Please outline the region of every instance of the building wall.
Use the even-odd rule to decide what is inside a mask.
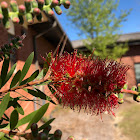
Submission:
[[[130,90],[132,86],[136,85],[135,69],[134,66],[135,63],[140,63],[140,46],[139,45],[135,46],[131,46],[130,45],[129,50],[123,58],[122,56],[121,62],[125,64],[130,66],[130,68],[127,73],[127,77],[128,87]]]
[[[23,70],[22,69],[27,58],[34,49],[33,48],[33,36],[37,34],[32,28],[28,28],[27,33],[27,35],[23,42],[24,44],[24,46],[19,50],[15,53],[15,56],[17,61],[17,65],[15,73],[19,70]],[[39,64],[42,64],[43,62],[41,56],[44,56],[45,57],[48,52],[52,50],[53,52],[55,48],[52,44],[42,37],[41,37],[37,39],[37,56]],[[25,112],[25,116],[33,111],[34,111],[34,103],[32,102],[25,102],[21,101],[23,102],[19,102],[23,108]],[[5,44],[3,43],[8,43],[8,34],[5,28],[0,24],[0,45]],[[18,35],[22,35],[23,29],[23,27],[19,25],[15,25],[15,34]],[[34,63],[33,63],[30,68],[25,78],[29,77],[37,68],[35,65]],[[31,95],[22,90],[17,90],[28,99],[32,99],[35,98]],[[10,87],[11,79],[13,78],[11,78],[4,88],[1,90],[8,89]],[[19,94],[10,92],[10,96],[14,97],[20,96]],[[10,116],[10,114],[13,109],[12,106],[10,109],[6,111],[8,116]],[[0,62],[0,70],[1,72],[2,64],[3,62]],[[48,89],[46,87],[45,89],[45,93],[48,93]],[[50,105],[49,111],[52,110],[52,106]],[[21,118],[24,116],[20,115],[20,119]],[[38,69],[42,70],[41,69],[39,66]]]

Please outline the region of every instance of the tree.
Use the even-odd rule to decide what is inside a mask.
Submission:
[[[86,42],[85,40],[84,42],[87,48],[92,52],[94,47],[95,48],[94,55],[98,56],[102,58],[106,58],[106,57],[115,59],[122,56],[124,54],[125,54],[128,49],[129,48],[125,45],[118,45],[116,42],[118,38],[119,30],[120,27],[122,22],[125,21],[127,16],[130,12],[130,10],[128,11],[121,10],[119,15],[118,15],[114,12],[117,11],[117,8],[119,4],[119,0],[71,0],[72,5],[70,9],[71,10],[67,10],[66,13],[72,23],[79,29],[80,29],[81,33],[84,33],[87,38]]]

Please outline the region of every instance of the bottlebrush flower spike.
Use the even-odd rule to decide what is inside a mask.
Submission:
[[[83,109],[89,113],[94,114],[100,114],[106,111],[113,114],[113,109],[117,107],[118,103],[118,99],[115,95],[115,93],[119,93],[121,89],[124,85],[126,83],[125,74],[129,68],[128,66],[121,65],[121,64],[115,61],[111,60],[104,59],[104,60],[97,58],[96,59],[91,57],[92,56],[86,57],[84,57],[81,55],[78,56],[76,50],[73,54],[65,53],[62,56],[52,59],[52,62],[50,66],[52,72],[51,74],[51,78],[53,82],[53,86],[58,90],[54,93],[56,97],[60,98],[63,105],[64,106],[70,106],[73,110],[77,109],[79,112],[82,108]]]

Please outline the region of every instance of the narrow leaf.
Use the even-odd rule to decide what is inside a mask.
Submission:
[[[44,63],[43,69],[44,71],[43,72],[43,76],[45,76],[49,68],[52,57],[52,53],[51,52],[49,53],[48,54]]]
[[[3,136],[4,138],[5,133],[0,132],[0,139],[2,140]]]
[[[32,95],[36,97],[40,97],[42,99],[46,99],[46,95],[42,92],[43,93],[40,93],[37,91],[29,89],[24,89],[25,91]]]
[[[37,70],[29,77],[28,82],[29,82],[33,81],[38,75],[39,74],[39,70]]]
[[[0,125],[0,129],[5,128],[8,124],[9,123]]]
[[[23,80],[27,73],[32,63],[34,57],[34,53],[32,52],[27,59],[24,65],[22,70],[21,75],[19,82],[20,84],[22,80]]]
[[[51,99],[52,98],[48,96],[38,89],[35,90],[37,90],[39,95],[43,95],[44,94],[45,95],[44,100],[46,100],[56,105],[56,103]],[[43,99],[42,97],[41,99]]]
[[[13,130],[16,126],[18,122],[19,116],[17,110],[18,109],[14,109],[12,113],[11,112],[10,121],[10,129]]]
[[[38,128],[38,132],[39,131],[45,128],[56,119],[54,118],[51,119],[44,124]]]
[[[28,79],[30,78],[28,78],[24,80],[19,84],[20,86],[28,83]]]
[[[38,76],[39,72],[39,70],[36,70],[31,76],[20,83],[20,85],[22,85],[27,84],[27,83],[32,81]]]
[[[49,103],[48,103],[44,105],[37,111],[37,112],[30,122],[29,123],[26,129],[27,131],[29,129],[32,123],[37,123],[43,116],[47,110],[49,105]]]
[[[1,73],[2,87],[3,85],[3,84],[7,75],[8,70],[9,66],[9,59],[4,59],[4,60]]]
[[[11,77],[15,69],[17,64],[14,64],[7,75],[5,80],[4,83],[5,84]]]
[[[0,105],[0,119],[2,117],[8,105],[10,97],[10,93],[7,93],[4,97]]]
[[[38,110],[35,111],[29,114],[20,120],[18,122],[17,127],[16,125],[17,128],[22,125],[28,123],[31,119],[32,121],[32,119]]]
[[[16,104],[15,103],[14,108],[16,108],[19,114],[20,113],[22,115],[24,115],[24,110],[23,109],[17,101]]]
[[[43,71],[45,70],[42,70],[36,78],[36,80],[39,80],[43,78]]]
[[[15,75],[12,80],[10,87],[11,89],[13,87],[18,83],[21,76],[21,71],[19,70]]]

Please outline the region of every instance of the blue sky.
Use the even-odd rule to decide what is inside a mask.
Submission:
[[[140,0],[120,0],[119,6],[118,9],[127,10],[131,8],[132,8],[132,10],[130,14],[129,16],[128,14],[127,21],[122,23],[123,26],[121,28],[122,33],[127,33],[140,32]],[[68,36],[70,40],[76,40],[83,39],[84,37],[84,35],[79,37],[78,34],[78,29],[72,25],[65,14],[66,13],[62,13],[62,15],[57,16],[58,19],[62,26],[62,27]],[[64,10],[64,8],[61,9]]]

